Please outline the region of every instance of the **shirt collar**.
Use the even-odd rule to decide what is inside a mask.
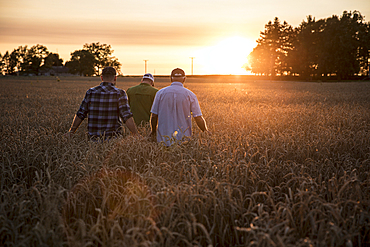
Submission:
[[[104,86],[112,86],[113,87],[114,86],[113,83],[109,82],[103,82],[99,85]]]
[[[146,83],[140,83],[140,85],[148,86],[152,86],[150,84]]]
[[[173,85],[179,86],[182,86],[183,88],[183,83],[176,81],[175,81],[171,83],[171,87]]]

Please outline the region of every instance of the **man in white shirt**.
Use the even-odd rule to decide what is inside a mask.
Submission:
[[[158,91],[155,97],[151,110],[151,126],[152,130],[151,134],[154,138],[156,135],[157,142],[164,142],[167,147],[174,143],[180,143],[183,139],[192,135],[192,129],[191,116],[193,116],[199,128],[203,131],[208,131],[206,123],[202,115],[201,110],[196,95],[191,91],[183,86],[186,79],[185,73],[181,68],[176,68],[171,73],[171,85]]]

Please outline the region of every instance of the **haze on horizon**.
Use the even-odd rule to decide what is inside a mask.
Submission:
[[[278,3],[272,0],[253,1],[247,0],[211,0],[167,1],[163,0],[151,1],[140,0],[132,1],[108,0],[103,2],[94,0],[72,0],[58,1],[36,0],[16,0],[10,1],[0,0],[1,13],[0,18],[0,53],[10,52],[19,46],[41,44],[46,46],[50,52],[58,53],[65,62],[69,60],[71,52],[81,49],[85,43],[99,42],[111,45],[114,51],[113,55],[118,58],[122,65],[121,69],[124,75],[140,75],[144,73],[144,60],[147,60],[148,72],[158,75],[167,75],[175,67],[182,67],[187,74],[191,74],[191,61],[190,57],[194,57],[194,74],[241,74],[245,73],[241,66],[247,62],[247,56],[256,45],[256,41],[267,22],[277,17],[282,21],[286,21],[295,28],[310,14],[317,20],[335,15],[340,16],[345,10],[350,11],[358,10],[365,17],[365,21],[370,21],[370,0],[353,0],[304,1],[285,0]]]

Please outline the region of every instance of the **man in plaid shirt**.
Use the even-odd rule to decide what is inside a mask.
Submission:
[[[127,96],[124,90],[115,87],[117,78],[116,71],[113,67],[105,67],[102,72],[101,78],[102,82],[100,85],[89,89],[86,94],[75,116],[71,127],[67,135],[70,135],[74,133],[85,118],[88,117],[88,132],[91,139],[95,139],[101,137],[105,139],[121,134],[122,121],[124,122],[133,135],[137,135],[137,129],[132,116],[128,102]]]

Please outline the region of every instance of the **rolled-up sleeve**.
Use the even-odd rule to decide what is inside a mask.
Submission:
[[[131,113],[130,107],[128,101],[127,95],[126,95],[125,91],[121,91],[120,96],[118,100],[119,112],[121,118],[124,123],[130,118],[133,116],[132,111]]]
[[[88,105],[90,100],[90,96],[89,91],[87,91],[83,100],[81,104],[79,109],[76,114],[79,118],[83,120],[84,119],[87,117],[88,113]]]
[[[191,106],[190,106],[193,117],[197,117],[202,116],[202,114],[198,100],[195,94],[190,94],[190,98]]]

